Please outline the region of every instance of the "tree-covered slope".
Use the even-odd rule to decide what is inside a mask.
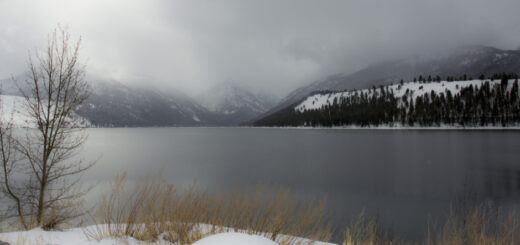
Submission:
[[[339,91],[361,89],[369,88],[373,86],[387,85],[400,80],[411,81],[419,75],[435,74],[444,78],[455,75],[460,76],[466,74],[468,78],[471,77],[476,78],[483,74],[488,77],[498,73],[516,73],[520,71],[520,50],[503,50],[491,47],[481,46],[464,46],[453,50],[432,54],[418,55],[401,59],[391,60],[372,65],[353,73],[340,73],[332,75],[308,85],[296,89],[284,98],[281,103],[269,111],[265,113],[262,117],[268,116],[291,105],[300,101],[315,91]]]
[[[337,92],[318,92],[276,113],[255,122],[254,126],[382,126],[418,126],[435,127],[448,125],[455,126],[520,126],[520,100],[518,90],[518,76],[514,74],[504,74],[486,79],[470,80],[466,77],[456,79],[449,77],[443,81],[438,76],[425,78],[421,77],[412,82],[401,82],[393,85],[374,87],[368,89]]]

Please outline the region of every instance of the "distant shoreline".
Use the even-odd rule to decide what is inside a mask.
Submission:
[[[305,130],[326,130],[330,129],[337,130],[413,130],[436,131],[442,131],[446,130],[455,131],[459,130],[462,131],[516,131],[520,130],[520,126],[500,127],[486,126],[488,127],[473,127],[451,126],[428,127],[392,126],[372,126],[368,127],[354,126],[346,126],[324,127],[291,126],[278,126],[274,127],[262,126],[155,126],[143,127],[87,127],[84,129],[144,129],[148,128],[152,129],[159,128],[226,128],[249,129],[282,129]]]
[[[469,127],[451,126],[429,127],[413,127],[405,126],[407,127],[397,126],[375,126],[371,127],[351,126],[322,127],[307,127],[304,126],[300,127],[244,127],[247,128],[268,128],[291,129],[324,129],[347,130],[431,130],[433,131],[438,130],[442,131],[443,130],[454,130],[454,131],[458,130],[465,131],[469,130],[484,131],[495,131],[520,130],[520,126],[506,127]]]

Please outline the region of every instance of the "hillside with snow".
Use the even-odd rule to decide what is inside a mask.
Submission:
[[[518,90],[518,76],[514,74],[508,75],[504,74],[502,78],[498,79],[464,80],[422,80],[411,82],[401,83],[359,90],[315,92],[302,100],[274,114],[255,122],[255,126],[319,126],[404,127],[416,126],[427,127],[520,127],[520,99]]]
[[[520,50],[505,50],[484,46],[463,46],[452,50],[440,53],[419,55],[377,63],[353,73],[344,73],[340,71],[322,79],[296,89],[285,97],[282,102],[264,115],[266,117],[299,102],[315,91],[343,91],[369,88],[373,86],[386,85],[401,79],[405,81],[412,81],[415,76],[421,75],[438,75],[442,77],[453,76],[461,76],[465,74],[469,77],[476,78],[483,74],[488,77],[498,73],[517,73],[520,69]]]
[[[4,95],[0,95],[0,99],[1,121],[11,122],[15,127],[35,127],[35,122],[28,114],[24,108],[24,98],[19,96]]]
[[[388,90],[397,98],[403,98],[405,95],[414,100],[418,97],[426,94],[430,94],[433,90],[437,95],[446,94],[449,90],[452,95],[458,95],[462,89],[471,86],[474,88],[480,88],[485,82],[489,82],[491,86],[500,84],[501,80],[469,80],[467,81],[454,81],[450,82],[446,81],[425,83],[411,82],[403,83],[402,85],[396,84],[388,86],[384,86],[384,89]],[[314,110],[322,108],[327,105],[332,105],[339,102],[340,100],[344,100],[356,94],[365,94],[369,96],[380,95],[380,88],[374,89],[353,90],[342,92],[318,93],[308,97],[294,108],[296,111],[303,112],[307,110]],[[508,90],[510,90],[513,84],[514,80],[509,80]]]

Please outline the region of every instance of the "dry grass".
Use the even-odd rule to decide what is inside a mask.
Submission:
[[[96,224],[107,224],[97,226],[93,229],[85,230],[85,234],[91,239],[98,240],[105,238],[122,238],[130,236],[139,240],[150,241],[155,241],[160,238],[174,243],[189,244],[211,234],[228,231],[242,232],[264,236],[281,244],[294,244],[311,243],[316,240],[327,241],[331,238],[331,228],[325,209],[325,200],[300,201],[296,195],[285,189],[280,189],[273,196],[267,186],[261,186],[251,189],[247,188],[240,190],[211,194],[207,191],[196,188],[195,184],[186,188],[177,188],[167,182],[161,176],[138,181],[130,193],[125,191],[125,175],[120,175],[113,181],[110,192],[103,196],[97,212],[92,215]],[[297,236],[309,238],[309,240],[298,240]]]
[[[267,185],[224,192],[210,193],[206,190],[200,189],[194,184],[186,188],[178,188],[170,184],[161,176],[139,180],[131,189],[126,184],[126,177],[123,173],[112,182],[110,191],[103,196],[96,212],[91,215],[96,225],[84,230],[88,238],[97,241],[107,238],[126,239],[130,237],[144,241],[156,241],[161,240],[166,243],[183,244],[190,244],[210,234],[230,231],[261,235],[282,244],[309,244],[315,241],[329,241],[331,237],[331,227],[325,208],[325,200],[301,201],[286,188],[273,192]],[[426,232],[426,238],[419,244],[432,245],[470,245],[474,244],[493,245],[507,245],[520,244],[520,227],[519,216],[486,206],[476,206],[469,204],[451,212],[444,223],[439,226],[433,225]],[[368,219],[363,213],[346,227],[343,245],[389,245],[406,243],[390,235],[376,219]],[[16,244],[40,243],[40,241],[28,241],[21,236]],[[305,237],[309,240],[302,240],[297,237]]]
[[[430,225],[431,229],[427,231],[426,239],[420,244],[429,245],[513,245],[520,244],[520,225],[519,218],[514,212],[509,212],[505,214],[499,209],[494,209],[487,206],[473,206],[451,211],[446,220],[441,226]],[[384,231],[377,219],[366,219],[362,213],[358,218],[353,220],[346,230],[345,237],[343,245],[377,245],[406,244],[406,242],[400,241],[388,235],[389,233]]]
[[[515,213],[510,212],[505,214],[499,209],[494,209],[482,206],[468,208],[466,212],[451,212],[447,220],[439,230],[432,232],[428,231],[428,235],[425,243],[427,245],[447,244],[454,245],[475,244],[490,245],[512,245],[520,244],[520,225],[518,217]]]
[[[363,210],[357,219],[353,219],[347,227],[345,233],[345,239],[342,245],[389,245],[398,244],[397,240],[389,235],[384,229],[377,218],[367,219],[365,217]]]

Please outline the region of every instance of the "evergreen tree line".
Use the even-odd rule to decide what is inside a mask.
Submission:
[[[509,79],[515,79],[515,80],[519,78],[519,75],[515,73],[494,73],[487,77],[483,74],[482,74],[477,78],[480,80],[497,80],[506,78]],[[413,82],[425,83],[436,82],[441,82],[442,80],[441,76],[438,75],[434,76],[430,75],[426,76],[419,75],[419,77],[415,77],[413,78]],[[449,82],[458,81],[464,81],[473,80],[473,77],[466,74],[462,75],[458,77],[452,76],[446,76],[445,81]],[[400,82],[401,84],[405,81],[401,80]]]
[[[413,96],[412,92],[407,90],[403,97],[396,97],[392,88],[387,86],[371,89],[365,92],[357,91],[350,95],[336,99],[332,103],[317,109],[309,109],[302,112],[292,110],[288,110],[259,122],[260,126],[342,126],[355,125],[364,127],[368,126],[393,125],[399,124],[405,126],[439,126],[443,125],[478,126],[508,126],[520,124],[520,102],[518,89],[518,76],[514,74],[500,74],[501,83],[491,83],[487,80],[480,86],[472,86],[460,87],[458,93],[453,93],[449,90],[439,93],[433,92],[418,96]]]

